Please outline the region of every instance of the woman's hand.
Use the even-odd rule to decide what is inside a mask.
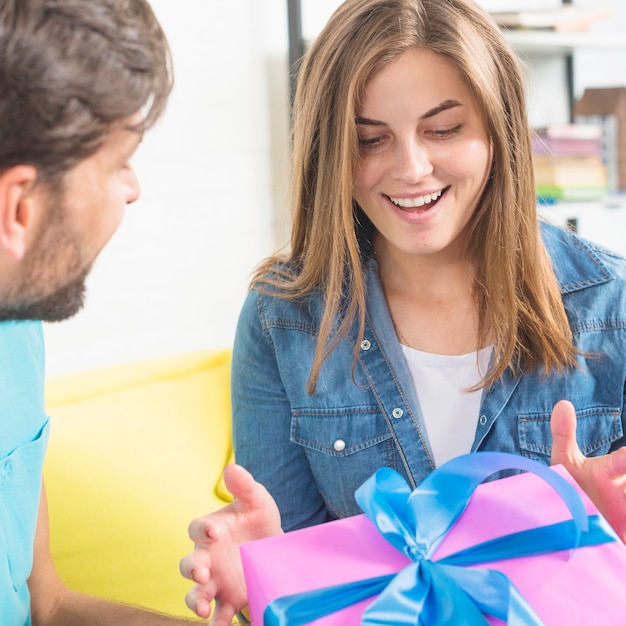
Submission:
[[[552,463],[563,465],[589,497],[616,532],[622,541],[626,541],[626,446],[609,454],[598,457],[585,457],[579,448],[576,439],[576,416],[574,407],[570,402],[563,400],[554,405],[551,418],[551,428],[553,440],[552,449]]]
[[[186,605],[201,617],[209,617],[211,613],[211,602],[215,599],[215,608],[212,623],[217,626],[229,626],[235,614],[247,605],[247,595],[239,547],[242,543],[281,533],[280,514],[270,493],[243,468],[237,465],[230,465],[225,468],[224,479],[227,488],[235,498],[232,503],[217,511],[192,521],[189,527],[189,535],[194,544],[194,551],[180,561],[181,574],[197,583],[186,596]]]

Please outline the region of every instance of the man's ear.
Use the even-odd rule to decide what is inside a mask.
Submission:
[[[37,178],[37,170],[34,166],[26,165],[16,165],[0,173],[0,253],[17,260],[25,256],[27,236],[32,225],[35,212],[35,197],[32,192]]]

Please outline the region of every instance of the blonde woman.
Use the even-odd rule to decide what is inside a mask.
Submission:
[[[285,531],[359,513],[353,492],[380,466],[392,467],[415,486],[440,463],[460,454],[486,449],[516,453],[544,462],[563,461],[601,506],[596,487],[619,494],[604,513],[619,529],[623,515],[624,388],[626,380],[626,335],[625,260],[558,228],[538,223],[523,79],[517,58],[489,17],[468,0],[347,0],[334,14],[305,57],[300,73],[294,109],[292,193],[293,227],[290,252],[267,259],[257,273],[240,318],[234,349],[232,388],[236,460],[265,487],[277,505]],[[188,596],[188,604],[202,615],[212,597],[202,559],[211,555],[204,540],[232,513],[228,527],[252,512],[260,516],[254,497],[268,507],[263,532],[279,530],[270,497],[237,468],[231,487],[240,500],[234,508],[192,524],[191,535],[200,550],[183,562],[183,572],[200,584]],[[243,593],[216,595],[232,609],[246,600]]]

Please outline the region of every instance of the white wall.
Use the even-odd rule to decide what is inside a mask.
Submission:
[[[89,280],[86,308],[70,321],[45,326],[49,375],[154,356],[231,345],[238,314],[253,266],[274,250],[283,209],[286,139],[288,120],[286,3],[281,0],[152,0],[152,4],[171,42],[177,83],[165,116],[147,136],[133,161],[142,186],[141,200],[129,207],[121,227],[98,259]]]
[[[231,344],[238,314],[253,266],[284,242],[288,228],[285,205],[288,117],[286,0],[151,0],[171,42],[176,72],[176,86],[165,118],[146,137],[134,161],[144,191],[140,200],[129,208],[122,226],[98,260],[87,285],[89,290],[86,308],[74,319],[45,327],[50,375],[119,362]],[[579,94],[586,84],[603,85],[626,84],[626,53],[594,52],[591,61],[581,58],[576,87]],[[304,37],[313,38],[341,1],[337,0],[303,0]],[[626,30],[624,3],[615,2],[618,16],[603,28]]]

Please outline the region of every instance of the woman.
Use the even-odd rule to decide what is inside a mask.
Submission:
[[[294,220],[291,252],[285,257],[271,257],[260,269],[242,312],[234,348],[233,406],[236,459],[275,497],[286,530],[358,513],[353,491],[379,466],[390,465],[415,485],[441,461],[469,450],[502,450],[550,462],[549,418],[555,402],[567,397],[580,412],[579,437],[586,454],[603,454],[623,444],[622,412],[625,371],[626,336],[620,328],[609,330],[610,320],[626,318],[621,284],[608,277],[622,273],[623,261],[588,248],[562,231],[537,225],[528,125],[522,79],[517,60],[488,16],[468,2],[437,2],[357,0],[343,3],[317,39],[302,66],[294,110],[293,191]],[[605,330],[588,329],[600,317]],[[613,355],[597,356],[611,344]]]
[[[623,406],[626,375],[626,304],[624,296],[624,260],[552,226],[538,224],[523,80],[517,59],[490,18],[468,0],[347,0],[334,14],[306,56],[300,72],[293,117],[292,244],[289,254],[270,258],[259,268],[240,318],[233,354],[233,409],[236,458],[275,498],[285,531],[359,513],[353,493],[379,466],[393,467],[414,486],[444,460],[468,451],[487,450],[514,452],[550,464],[552,447],[550,415],[571,413],[570,400],[578,411],[578,420],[562,422],[567,441],[563,455],[572,466],[584,465],[572,434],[572,425],[584,454],[612,461],[608,471],[622,487],[617,516],[623,515],[622,454],[604,457],[624,444]],[[187,600],[197,611],[200,594],[196,588]],[[204,582],[196,566],[195,582]]]

